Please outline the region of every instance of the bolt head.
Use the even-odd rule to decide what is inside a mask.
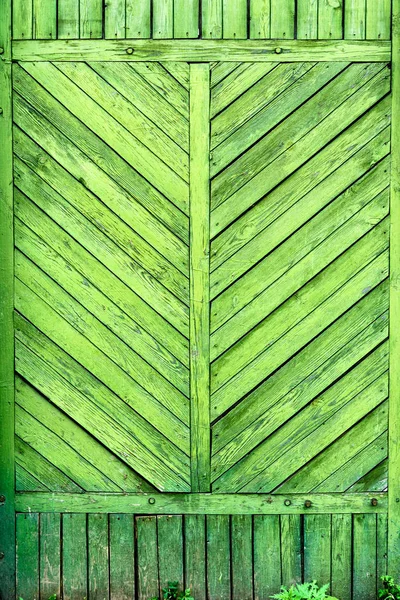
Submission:
[[[126,53],[130,55],[132,55],[134,53],[134,49],[132,47],[128,47],[126,50]]]
[[[290,499],[286,499],[284,502],[285,507],[286,506],[290,506],[291,505],[291,501]]]
[[[275,53],[277,54],[281,54],[282,52],[282,48],[280,47],[276,47],[275,49]]]
[[[155,498],[151,498],[153,497],[149,498],[148,503],[152,505],[156,504],[155,503]]]
[[[4,48],[0,47],[0,54],[4,54]]]
[[[305,502],[305,506],[306,508],[310,508],[312,506],[312,502],[310,500],[306,500]]]
[[[6,499],[4,495],[0,495],[0,503],[4,503]]]
[[[4,559],[5,555],[4,552],[0,552],[0,560]]]

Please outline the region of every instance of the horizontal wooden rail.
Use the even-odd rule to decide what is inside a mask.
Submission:
[[[289,41],[275,40],[266,41],[253,40],[137,40],[59,40],[13,41],[13,59],[17,61],[119,61],[123,60],[136,61],[172,61],[195,62],[224,61],[245,61],[258,62],[267,61],[280,62],[317,61],[388,62],[391,58],[391,47],[389,41],[313,41],[293,40]]]
[[[77,512],[155,514],[299,514],[308,513],[317,514],[348,513],[387,513],[387,493],[321,494],[262,495],[258,494],[210,494],[204,493],[188,494],[184,493],[172,494],[119,494],[85,493],[81,494],[51,493],[19,493],[16,497],[16,512],[55,512],[68,513]]]

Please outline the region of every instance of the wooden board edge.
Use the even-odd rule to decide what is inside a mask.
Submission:
[[[13,179],[12,156],[12,96],[11,29],[11,0],[0,0],[0,138],[1,142],[0,163],[0,258],[1,262],[0,275],[0,553],[0,598],[15,598],[15,522],[14,499],[14,343],[13,320],[13,252]]]
[[[388,571],[396,580],[400,580],[400,324],[400,173],[400,6],[398,0],[393,0],[392,29],[392,116],[391,149],[392,162],[391,171],[391,190],[390,213],[391,217],[390,236],[390,330],[389,409],[389,465],[388,488]]]
[[[206,62],[220,61],[247,62],[348,61],[361,62],[389,62],[391,58],[391,42],[387,41],[317,40],[214,40],[210,39],[196,40],[158,40],[146,39],[124,40],[80,40],[39,40],[13,41],[13,61],[115,61],[157,61]]]
[[[191,414],[191,491],[196,492],[209,492],[211,487],[210,390],[210,181],[209,175],[210,105],[210,65],[206,63],[190,64],[190,392]]]
[[[166,514],[310,514],[387,513],[387,493],[321,494],[299,494],[277,495],[255,494],[168,493],[136,494],[114,494],[91,493],[66,494],[36,492],[38,493],[16,493],[16,512],[70,512],[101,513]]]

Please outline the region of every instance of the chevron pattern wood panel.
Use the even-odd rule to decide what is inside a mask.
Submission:
[[[161,64],[49,63],[28,63],[14,66],[15,274],[17,401],[16,412],[17,490],[111,491],[186,491],[190,490],[189,373],[189,184],[189,119],[188,65],[165,68]]]
[[[387,477],[388,315],[388,270],[390,138],[390,71],[386,65],[335,63],[244,64],[233,69],[231,63],[220,63],[213,68],[211,100],[211,369],[212,469],[213,492],[336,492],[385,489]]]

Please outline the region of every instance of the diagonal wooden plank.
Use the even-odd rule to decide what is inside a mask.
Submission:
[[[104,446],[100,444],[82,428],[77,425],[74,421],[58,409],[25,381],[17,376],[16,385],[17,404],[61,439],[68,440],[68,444],[82,457],[103,474],[106,480],[115,484],[116,491],[121,490],[129,492],[151,491],[155,489],[115,456]]]
[[[213,271],[221,264],[245,245],[251,246],[251,241],[271,223],[342,165],[372,139],[381,133],[390,123],[390,102],[387,98],[374,107],[362,118],[352,125],[265,197],[212,242],[211,262]]]
[[[176,396],[177,407],[175,412],[184,422],[188,422],[188,403],[182,395],[189,396],[189,375],[187,369],[177,370],[175,361],[167,363],[168,371],[162,361],[156,361],[157,366],[153,367],[145,359],[133,341],[138,335],[136,324],[130,321],[124,313],[68,262],[68,256],[63,257],[60,251],[63,247],[67,248],[67,255],[72,254],[73,242],[68,236],[64,235],[43,218],[37,217],[28,203],[28,208],[18,209],[18,217],[15,222],[16,246],[65,290],[120,339],[132,349],[131,356],[127,363],[136,364],[138,369],[136,379],[146,389],[150,390],[147,380],[154,383],[154,387],[165,398]],[[32,227],[36,227],[36,234],[20,221],[20,217]],[[59,243],[48,245],[46,240],[57,239]],[[159,363],[161,367],[161,373],[156,369]],[[56,245],[56,252],[51,248]]]
[[[359,89],[332,112],[316,127],[298,141],[275,160],[269,164],[231,196],[229,200],[218,206],[212,213],[212,233],[213,237],[280,183],[337,136],[387,94],[390,89],[389,69],[384,69]]]
[[[239,62],[231,62],[218,62],[211,65],[211,89],[217,85],[230,74],[235,70],[243,64]]]
[[[369,491],[387,491],[388,485],[388,458],[383,461],[378,465],[347,490],[348,493],[353,493]]]
[[[366,65],[362,64],[331,63],[325,64],[320,63],[315,65],[298,79],[292,86],[256,115],[216,150],[213,156],[214,169],[213,174],[223,166],[230,165],[212,181],[213,208],[222,203],[275,159],[319,124],[344,101],[380,71],[385,69],[382,65],[370,64]],[[240,180],[237,179],[238,173],[242,173]]]
[[[377,346],[385,340],[388,334],[387,314],[385,319],[379,319],[368,326],[360,333],[318,368],[313,371],[312,376],[304,380],[285,395],[283,387],[288,386],[285,381],[277,393],[279,399],[271,397],[269,409],[255,420],[251,412],[247,413],[243,429],[229,443],[222,447],[221,442],[214,448],[219,450],[213,457],[214,473],[216,477],[243,457],[287,421],[292,418],[319,394],[331,385],[338,378],[344,375],[348,369],[355,365]],[[264,418],[268,414],[268,419]]]
[[[386,188],[390,167],[390,159],[386,157],[368,172],[372,161],[378,158],[378,148],[385,150],[389,147],[383,143],[375,147],[376,142],[371,146],[365,147],[334,173],[317,186],[282,217],[277,219],[274,226],[270,227],[268,237],[264,233],[260,234],[260,242],[263,246],[262,254],[266,257],[213,300],[211,312],[211,328],[213,332],[244,308],[247,304],[260,296],[268,287],[276,282],[299,262],[315,250],[318,257],[324,243],[335,230],[339,237],[345,223],[372,198]],[[296,225],[305,224],[296,231]],[[332,258],[336,255],[332,246]],[[329,240],[334,244],[336,237]],[[256,260],[259,256],[254,252]]]
[[[309,493],[317,487],[323,484],[329,474],[338,470],[347,461],[347,454],[355,456],[370,444],[371,439],[381,435],[387,428],[387,421],[388,409],[387,402],[385,402],[373,411],[317,456],[275,490],[276,493]]]
[[[185,89],[189,90],[190,85],[189,84],[189,64],[182,62],[169,61],[162,63],[163,68],[175,78]]]
[[[357,213],[337,229],[332,232],[320,245],[298,262],[276,281],[259,295],[212,335],[212,361],[216,358],[271,314],[275,310],[279,310],[279,306],[295,293],[311,279],[317,275],[353,244],[369,231],[389,213],[389,189],[382,192]],[[340,215],[346,215],[343,205],[337,208]],[[303,232],[306,236],[309,230]],[[257,274],[262,277],[262,272]],[[362,198],[368,198],[367,194]],[[294,263],[295,258],[291,258]],[[334,221],[329,222],[333,225]],[[311,239],[306,237],[302,239]]]
[[[15,488],[17,492],[22,491],[38,491],[47,492],[52,491],[37,479],[30,473],[25,469],[17,463],[15,465]]]
[[[281,364],[348,309],[367,293],[387,277],[388,269],[388,220],[386,219],[330,265],[276,311],[212,364],[211,373],[212,388],[218,397],[232,393],[238,399],[240,391],[250,391],[247,385],[258,383]]]

